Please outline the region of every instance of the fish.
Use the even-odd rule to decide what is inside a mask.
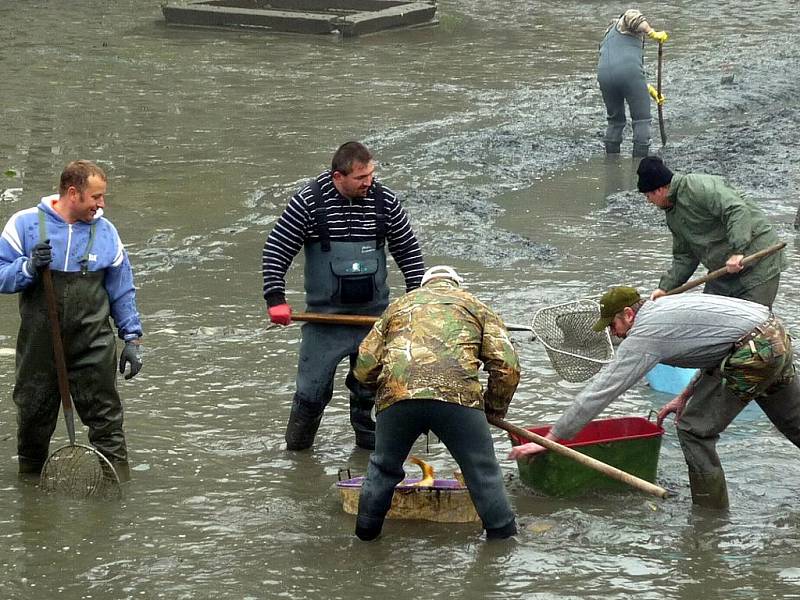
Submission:
[[[421,480],[409,485],[416,487],[430,487],[434,486],[434,468],[424,461],[414,456],[409,457],[409,461],[421,467],[423,476]]]

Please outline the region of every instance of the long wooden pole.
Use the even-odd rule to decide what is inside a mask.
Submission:
[[[75,430],[73,408],[69,389],[68,374],[60,328],[57,303],[51,272],[49,266],[40,271],[43,279],[48,316],[51,328],[51,334],[58,384],[67,431],[71,445],[75,446]]]
[[[662,76],[663,54],[663,42],[659,42],[658,47],[658,58],[657,81],[657,93],[660,98],[662,94]],[[660,133],[662,143],[662,147],[666,145],[667,141],[663,110],[663,104],[659,103],[657,105]]]
[[[666,295],[673,295],[681,293],[698,286],[707,282],[728,274],[727,268],[723,267],[710,272],[703,276],[687,282],[678,287],[668,291]],[[775,253],[781,250],[787,245],[784,241],[756,252],[743,258],[741,263],[745,267],[765,257]]]
[[[291,319],[297,321],[310,322],[337,325],[366,326],[372,326],[379,318],[375,316],[363,315],[353,315],[330,313],[299,312],[291,314]],[[533,328],[528,326],[516,324],[510,324],[504,324],[509,331],[528,331],[533,332]]]
[[[536,443],[552,451],[574,460],[582,465],[629,485],[643,492],[665,499],[668,495],[667,490],[589,456],[583,454],[563,445],[510,423],[497,417],[487,416],[487,420],[492,424],[519,437]]]

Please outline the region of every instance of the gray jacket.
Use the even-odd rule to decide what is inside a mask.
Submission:
[[[602,369],[557,421],[551,431],[560,439],[569,440],[598,415],[614,400],[630,388],[658,363],[691,368],[715,368],[730,352],[734,342],[768,318],[770,311],[765,306],[744,300],[706,294],[688,293],[646,302],[637,313],[632,327],[618,348],[614,361]]]

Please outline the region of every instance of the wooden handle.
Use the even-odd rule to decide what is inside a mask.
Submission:
[[[659,42],[658,47],[658,58],[657,81],[657,93],[659,97],[662,95],[662,75],[663,53],[663,42]],[[660,133],[662,143],[662,147],[666,145],[667,141],[663,112],[663,104],[657,104]]]
[[[502,419],[492,416],[487,416],[487,420],[492,424],[519,437],[536,443],[552,451],[567,457],[587,467],[597,471],[609,477],[620,481],[649,494],[665,499],[668,495],[667,490],[598,460],[556,442],[507,422]]]
[[[291,319],[297,321],[310,322],[337,325],[371,326],[377,321],[379,317],[366,315],[350,315],[330,313],[323,313],[301,312],[291,314]],[[528,331],[533,332],[533,328],[528,326],[515,324],[506,324],[506,328],[510,331]]]
[[[67,367],[59,323],[57,302],[50,268],[47,267],[40,272],[43,280],[46,301],[51,330],[51,335],[59,390],[61,397],[65,420],[71,445],[75,445],[75,434],[73,410],[69,388]]]
[[[671,295],[678,294],[698,286],[709,281],[713,280],[728,274],[727,268],[723,267],[710,272],[703,276],[687,282],[667,292],[666,295]],[[766,248],[747,256],[742,259],[742,265],[745,267],[765,257],[775,253],[781,250],[786,246],[786,242],[782,242]]]
[[[376,316],[362,315],[330,314],[324,313],[299,312],[291,314],[291,319],[297,321],[338,325],[372,326],[378,319]]]

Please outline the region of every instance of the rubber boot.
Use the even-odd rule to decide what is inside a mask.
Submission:
[[[367,403],[362,401],[351,400],[350,411],[350,419],[355,435],[356,445],[363,449],[370,450],[374,450],[375,446],[375,423],[371,416],[372,402]]]
[[[18,473],[21,474],[39,475],[41,472],[45,461],[43,461],[21,457],[18,457]]]
[[[131,481],[130,467],[128,461],[110,461],[113,468],[118,478],[120,483],[125,483]]]
[[[633,144],[632,155],[634,157],[645,157],[649,155],[649,150],[650,148],[648,144],[643,144],[635,143]]]
[[[486,529],[486,534],[487,540],[505,539],[514,535],[517,534],[516,520],[512,520],[508,525],[498,528]]]
[[[607,154],[619,154],[620,150],[621,142],[604,142],[605,152]]]
[[[373,540],[379,536],[382,530],[383,520],[378,518],[359,515],[357,518],[355,532],[356,536],[363,541],[369,541]]]
[[[285,436],[287,450],[294,451],[309,449],[312,446],[322,418],[322,409],[318,412],[309,408],[305,405],[294,402],[287,425]]]
[[[729,502],[725,477],[723,471],[720,469],[711,473],[699,473],[689,472],[689,479],[693,504],[706,508],[721,510],[729,509]]]

